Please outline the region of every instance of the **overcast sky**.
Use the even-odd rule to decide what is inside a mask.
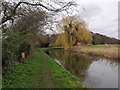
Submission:
[[[118,1],[120,0],[73,0],[78,4],[79,4],[77,8],[77,10],[80,12],[74,12],[76,13],[72,12],[71,16],[73,14],[77,15],[76,14],[82,18],[84,21],[85,19],[86,24],[87,24],[89,29],[94,32],[97,33],[98,33],[108,36],[118,38]],[[85,8],[85,12],[82,8],[81,7]],[[17,0],[20,1],[25,1],[23,0]],[[30,0],[24,0],[27,1],[32,1]],[[12,1],[16,1],[14,0],[9,0]],[[38,1],[36,0],[31,0],[34,1]],[[64,0],[67,1],[71,1],[69,0]],[[48,1],[50,0],[45,0]],[[58,16],[60,16],[59,14]]]
[[[72,11],[73,12],[69,15],[76,15],[76,13],[78,17],[79,15],[81,19],[82,18],[85,21],[87,25],[89,30],[95,33],[99,33],[107,36],[117,38],[118,40],[118,4],[119,0],[73,0],[78,4],[77,9],[79,12],[74,11],[76,10]],[[72,0],[64,0],[67,1],[74,1]],[[59,14],[57,18],[60,18],[60,16]],[[83,10],[84,7],[85,11]],[[83,8],[81,8],[82,6]]]
[[[108,36],[118,38],[118,1],[120,0],[77,0],[75,1],[81,5],[81,6],[85,8],[85,12],[81,7],[79,10],[79,11],[78,15],[85,20],[87,24],[89,29],[94,32],[97,33],[103,34]]]

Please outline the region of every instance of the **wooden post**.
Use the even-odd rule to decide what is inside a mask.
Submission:
[[[21,54],[22,59],[25,59],[25,53],[23,51]]]

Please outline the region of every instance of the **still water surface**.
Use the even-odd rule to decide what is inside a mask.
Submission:
[[[61,49],[52,49],[48,51],[47,50],[47,54],[50,54],[48,55],[56,60],[64,67],[70,72],[78,77],[86,87],[91,88],[118,88],[118,62],[117,62],[114,60],[110,60],[102,58],[95,58],[85,55],[79,53],[79,54],[74,52],[66,51],[65,51]]]

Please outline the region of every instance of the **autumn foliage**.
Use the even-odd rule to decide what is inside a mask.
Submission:
[[[70,17],[63,18],[59,23],[57,27],[59,28],[58,30],[62,32],[62,33],[58,35],[56,42],[57,45],[60,45],[64,47],[64,49],[68,49],[77,44],[77,43],[81,43],[88,44],[92,43],[92,34],[87,28],[87,26],[86,26],[84,21],[80,19],[80,20],[78,19],[74,16],[68,16]]]

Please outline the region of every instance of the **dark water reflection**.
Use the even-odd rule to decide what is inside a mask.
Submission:
[[[58,62],[73,74],[77,76],[85,85],[87,87],[104,88],[118,88],[118,63],[113,60],[112,61],[110,60],[99,58],[94,58],[86,55],[82,55],[74,52],[66,51],[65,51],[61,49],[52,49],[47,52],[47,54],[48,54],[53,58],[58,61],[60,61]]]

